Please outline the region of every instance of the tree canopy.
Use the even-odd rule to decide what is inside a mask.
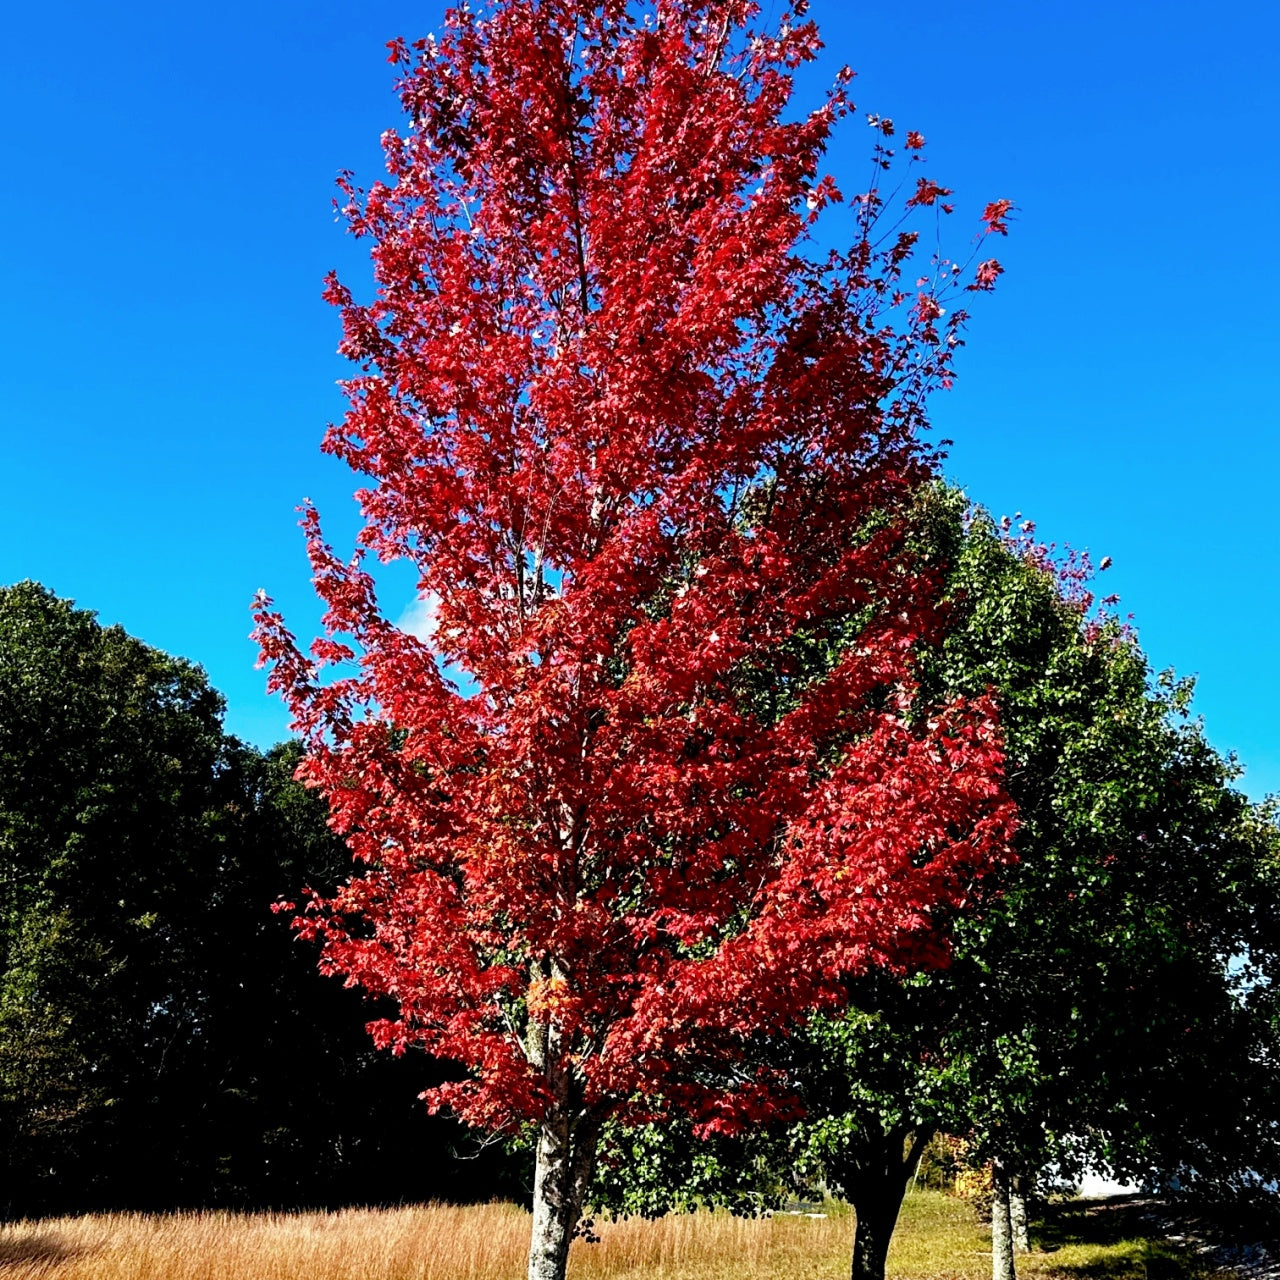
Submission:
[[[707,1147],[670,1128],[636,1140],[619,1136],[597,1198],[611,1208],[652,1213],[701,1198],[747,1206],[788,1189],[795,1170],[850,1198],[858,1212],[854,1275],[879,1277],[902,1195],[924,1142],[939,1130],[967,1136],[974,1157],[1027,1180],[1051,1162],[1066,1172],[1088,1162],[1142,1182],[1236,1185],[1243,1173],[1275,1170],[1274,1021],[1267,1015],[1277,976],[1277,831],[1272,819],[1231,787],[1235,766],[1212,751],[1189,711],[1191,683],[1153,673],[1130,628],[1091,610],[1090,565],[1079,557],[1057,557],[1026,534],[1010,537],[981,512],[966,518],[963,496],[934,489],[922,498],[917,535],[945,567],[951,612],[944,638],[920,652],[922,703],[994,689],[1005,734],[1009,789],[1019,806],[1018,861],[987,882],[980,900],[952,919],[953,959],[947,968],[908,975],[872,973],[851,981],[849,1013],[813,1020],[804,1035],[770,1049],[771,1060],[795,1082],[806,1116],[789,1129],[767,1131],[744,1144]]]
[[[397,1051],[416,1043],[468,1070],[426,1096],[474,1124],[502,1131],[532,1122],[539,1132],[530,1277],[560,1278],[603,1121],[676,1110],[710,1132],[753,1121],[786,1104],[767,1071],[710,1074],[706,1062],[744,1062],[745,1043],[811,1007],[841,1002],[850,974],[941,959],[935,923],[1004,852],[1011,814],[1000,786],[999,736],[982,697],[911,723],[908,654],[935,622],[936,583],[905,544],[901,512],[936,462],[922,435],[927,394],[946,379],[964,321],[963,290],[990,288],[1000,268],[918,257],[913,217],[943,217],[947,190],[921,173],[923,138],[908,133],[900,158],[908,194],[889,210],[892,122],[876,122],[875,187],[858,195],[851,247],[826,257],[810,239],[815,218],[841,194],[818,167],[832,125],[848,111],[847,74],[812,113],[791,113],[792,70],[815,57],[819,35],[798,3],[770,21],[748,0],[661,0],[648,18],[628,3],[503,0],[450,9],[435,37],[391,46],[408,127],[383,134],[389,181],[342,188],[351,230],[370,241],[377,293],[367,304],[334,279],[327,295],[342,311],[350,409],[324,445],[362,475],[363,526],[353,560],[327,546],[315,511],[304,522],[327,631],[304,651],[266,598],[258,602],[258,639],[307,742],[305,772],[367,870],[334,896],[311,895],[298,927],[324,944],[324,966],[397,1003],[376,1038]],[[435,622],[425,638],[404,633],[381,602],[367,554],[411,564]],[[987,206],[984,234],[1003,231],[1007,200]],[[855,625],[856,644],[828,643]]]

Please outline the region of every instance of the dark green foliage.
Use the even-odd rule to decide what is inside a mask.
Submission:
[[[1235,767],[1214,752],[1188,714],[1192,683],[1153,675],[1135,638],[1114,621],[1089,622],[1036,553],[1019,554],[983,514],[962,528],[959,496],[935,491],[925,502],[922,541],[951,562],[947,581],[954,611],[944,640],[921,661],[922,705],[996,690],[1006,739],[1008,788],[1020,807],[1019,864],[954,923],[955,959],[949,971],[853,992],[855,1015],[811,1033],[843,1070],[805,1075],[810,1118],[793,1132],[793,1141],[837,1183],[847,1183],[914,1135],[942,1129],[971,1135],[977,1157],[999,1156],[1017,1170],[1090,1159],[1147,1182],[1189,1170],[1223,1181],[1243,1168],[1261,1168],[1273,1101],[1260,1069],[1268,1030],[1227,970],[1246,952],[1263,973],[1280,974],[1275,948],[1274,830],[1231,785]]]
[[[164,1069],[167,1046],[191,1036],[197,1012],[185,986],[195,958],[180,910],[194,901],[210,871],[215,776],[222,747],[221,702],[197,668],[159,653],[30,583],[22,583],[0,596],[0,925],[3,1082],[11,1200],[62,1167],[127,1113],[131,1083],[151,1079]]]
[[[1259,1158],[1256,1143],[1265,1131],[1257,1068],[1261,1024],[1227,972],[1234,958],[1247,953],[1266,971],[1278,975],[1274,930],[1276,832],[1231,785],[1237,770],[1209,747],[1199,723],[1188,718],[1192,682],[1152,673],[1135,639],[1115,622],[1089,623],[1035,559],[1018,556],[981,515],[968,529],[949,581],[958,613],[945,641],[925,666],[925,687],[935,696],[970,695],[994,685],[1000,699],[1008,759],[1008,785],[1020,808],[1019,864],[1005,879],[1000,897],[955,922],[957,964],[947,978],[952,1020],[923,1083],[941,1088],[940,1124],[974,1132],[980,1152],[1006,1156],[1014,1167],[1036,1168],[1044,1159],[1089,1154],[1123,1173],[1151,1180],[1180,1169],[1223,1177]]]
[[[292,779],[299,752],[291,743],[261,754],[222,734],[222,701],[198,667],[159,652],[30,582],[0,590],[0,1118],[4,1139],[0,1206],[14,1214],[101,1207],[352,1203],[491,1195],[507,1168],[493,1157],[458,1164],[451,1151],[467,1142],[456,1126],[429,1117],[415,1095],[434,1078],[427,1060],[375,1054],[363,1026],[376,1012],[355,993],[317,975],[313,949],[299,945],[270,904],[305,883],[326,890],[347,874],[351,856],[326,827],[324,806]]]
[[[860,1204],[868,1222],[891,1222],[920,1148],[936,1130],[970,1135],[977,1158],[999,1156],[1017,1171],[1089,1159],[1143,1180],[1178,1177],[1230,1187],[1242,1170],[1276,1173],[1276,997],[1280,968],[1276,822],[1231,787],[1237,769],[1211,749],[1189,711],[1191,682],[1153,674],[1134,636],[1114,620],[1088,618],[1081,577],[1062,582],[1035,548],[1018,549],[983,514],[967,519],[962,495],[936,488],[922,496],[914,538],[918,554],[944,572],[951,605],[943,638],[920,654],[920,714],[952,699],[996,692],[1006,737],[1008,788],[1020,807],[1019,863],[980,891],[953,924],[954,959],[948,970],[915,976],[875,975],[852,986],[847,1017],[814,1020],[802,1036],[766,1051],[771,1063],[789,1070],[807,1114],[799,1124],[703,1155],[688,1131],[668,1128],[646,1140],[645,1210],[688,1201],[674,1184],[662,1198],[661,1176],[695,1176],[699,1199],[715,1199],[709,1171],[731,1170],[730,1204],[754,1203],[740,1191],[745,1177],[762,1200],[781,1179],[807,1178]],[[614,1185],[600,1197],[615,1207],[629,1208],[628,1193]]]
[[[619,1216],[658,1217],[672,1211],[688,1211],[717,1204],[747,1217],[776,1207],[794,1197],[812,1195],[812,1189],[802,1178],[792,1177],[786,1167],[786,1145],[780,1131],[759,1131],[739,1140],[722,1137],[694,1138],[690,1121],[676,1117],[660,1126],[625,1128],[614,1123],[606,1126],[602,1137],[591,1201],[594,1210]]]

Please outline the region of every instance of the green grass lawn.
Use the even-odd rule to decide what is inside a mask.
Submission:
[[[1217,1274],[1190,1251],[1160,1240],[1142,1220],[1138,1207],[1126,1202],[1070,1202],[1051,1206],[1032,1232],[1033,1252],[1016,1260],[1020,1277],[1071,1277],[1077,1280],[1201,1280]],[[990,1276],[990,1234],[967,1203],[933,1192],[921,1192],[908,1196],[889,1260],[888,1273],[893,1280],[967,1280]]]

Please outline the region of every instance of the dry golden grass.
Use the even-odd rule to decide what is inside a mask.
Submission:
[[[528,1241],[528,1215],[510,1205],[463,1207],[438,1206],[309,1214],[259,1214],[109,1215],[13,1224],[0,1228],[0,1280],[346,1280],[520,1280]],[[703,1213],[648,1222],[638,1220],[601,1224],[599,1244],[575,1243],[570,1265],[571,1280],[835,1280],[848,1273],[853,1218],[838,1206],[825,1217],[780,1216],[755,1221]],[[909,1196],[888,1268],[893,1280],[984,1280],[990,1273],[990,1242],[966,1205],[933,1192]],[[1023,1259],[1024,1276],[1144,1280],[1148,1275],[1176,1279],[1196,1275],[1164,1248],[1139,1238],[1084,1242],[1061,1237],[1054,1252]]]
[[[516,1280],[523,1275],[529,1234],[529,1216],[510,1205],[463,1207],[429,1206],[388,1211],[356,1210],[327,1214],[267,1215],[188,1214],[168,1216],[112,1215],[13,1225],[0,1229],[0,1277],[7,1280],[260,1280]],[[749,1276],[824,1277],[839,1273],[849,1239],[850,1219],[789,1217],[744,1222],[721,1214],[672,1217],[653,1223],[636,1220],[601,1225],[599,1244],[575,1243],[570,1269],[576,1280],[662,1277],[666,1280],[715,1280]]]

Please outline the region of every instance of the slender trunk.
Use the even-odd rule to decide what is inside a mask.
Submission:
[[[855,1231],[851,1273],[852,1280],[884,1280],[887,1254],[907,1187],[918,1163],[920,1154],[933,1132],[896,1129],[887,1133],[870,1129],[867,1137],[849,1152],[845,1166],[838,1171],[838,1179],[855,1211]]]
[[[998,1160],[993,1163],[992,1238],[992,1280],[1016,1280],[1013,1239],[1010,1209],[1010,1181],[1007,1167]]]
[[[1025,1254],[1030,1252],[1026,1194],[1029,1180],[1022,1174],[1013,1174],[1010,1180],[1010,1218],[1013,1249],[1015,1254]]]
[[[595,1118],[581,1112],[575,1114],[564,1108],[555,1108],[545,1118],[540,1129],[536,1153],[532,1227],[528,1264],[528,1280],[565,1280],[569,1247],[579,1222],[595,1164],[600,1128]]]

